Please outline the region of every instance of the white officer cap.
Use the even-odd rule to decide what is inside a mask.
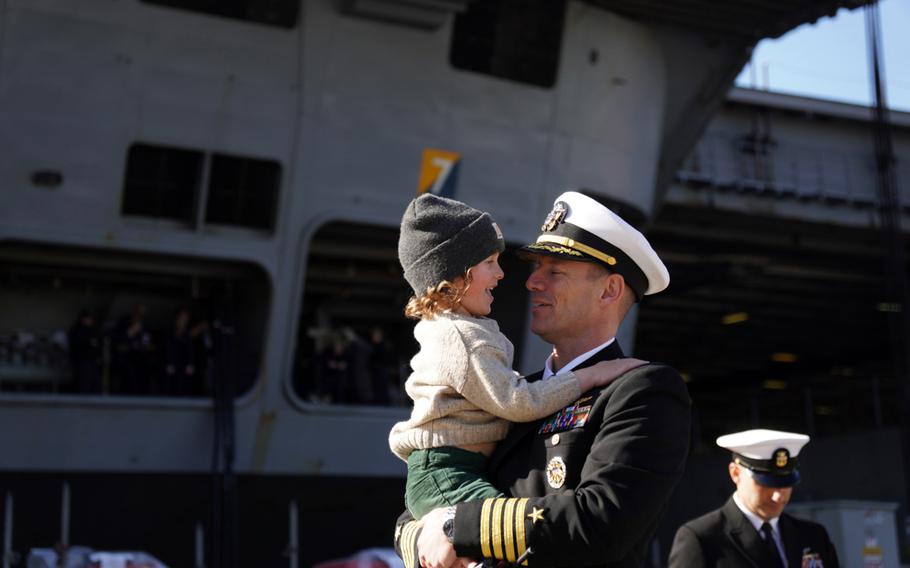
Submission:
[[[763,429],[754,429],[721,436],[715,441],[719,446],[730,450],[733,454],[732,461],[750,470],[757,483],[770,487],[789,487],[799,482],[798,455],[803,446],[810,441],[809,436],[803,434]]]
[[[578,192],[568,191],[559,196],[541,228],[541,233],[535,242],[519,249],[519,255],[536,254],[555,256],[577,261],[600,262],[613,272],[620,274],[639,299],[643,296],[658,293],[669,285],[669,275],[665,266],[644,236],[615,213],[594,199]]]

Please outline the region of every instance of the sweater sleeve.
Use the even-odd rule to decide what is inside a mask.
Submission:
[[[503,350],[489,343],[482,343],[469,349],[468,362],[463,382],[459,391],[464,398],[490,414],[514,422],[527,422],[545,417],[563,408],[579,398],[582,394],[578,380],[572,372],[563,373],[544,380],[531,383],[511,369],[509,358]]]

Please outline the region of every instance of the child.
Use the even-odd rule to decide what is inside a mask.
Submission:
[[[388,439],[393,452],[408,463],[405,504],[417,520],[433,509],[465,501],[503,495],[483,476],[486,459],[509,429],[510,421],[531,421],[550,415],[578,399],[583,392],[607,383],[643,362],[631,359],[607,362],[529,383],[512,370],[513,346],[488,316],[493,299],[492,290],[504,276],[497,259],[504,248],[503,235],[490,216],[457,201],[425,193],[410,203],[402,219],[398,250],[405,278],[415,292],[405,310],[407,316],[420,320],[413,330],[421,348],[411,361],[412,373],[406,383],[406,391],[415,403],[409,420],[395,424]]]

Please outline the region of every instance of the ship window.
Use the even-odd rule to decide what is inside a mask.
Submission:
[[[206,208],[206,222],[235,225],[261,229],[269,229],[273,228],[281,166],[277,162],[215,154],[212,157],[208,196]]]
[[[196,217],[200,207],[205,213],[205,223],[228,225],[270,230],[274,227],[281,171],[281,165],[276,161],[250,158],[139,143],[130,146],[126,171],[122,209],[123,215],[171,219],[195,228],[201,220]],[[203,194],[200,190],[203,184],[202,172],[207,172],[206,180],[208,191]]]
[[[321,226],[310,242],[296,345],[296,354],[292,380],[295,391],[300,398],[310,403],[410,406],[402,385],[410,372],[409,361],[419,348],[413,336],[414,321],[403,316],[404,307],[412,293],[404,280],[397,256],[398,228],[337,221]],[[524,287],[529,266],[508,251],[499,258],[507,277],[498,286],[491,316],[497,319],[503,332],[512,340],[516,350],[515,360],[520,360],[527,310],[527,292]]]
[[[268,280],[262,270],[250,264],[166,255],[125,253],[115,251],[8,243],[0,247],[0,392],[4,394],[33,393],[175,397],[211,397],[216,388],[225,387],[238,396],[249,390],[258,379],[263,349],[263,339],[270,298]]]
[[[140,144],[134,144],[130,147],[128,156],[122,209],[123,215],[130,215],[172,219],[190,224],[194,222],[196,197],[204,154],[198,151]]]
[[[299,0],[143,0],[144,2],[207,14],[286,28],[292,28],[296,25]]]
[[[472,2],[465,11],[456,15],[450,51],[450,63],[457,68],[486,74],[505,79],[548,88],[555,84],[561,45],[566,0],[486,0],[482,2]]]

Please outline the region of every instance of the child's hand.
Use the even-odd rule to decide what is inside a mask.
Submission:
[[[640,366],[647,364],[649,362],[643,360],[632,358],[625,358],[600,362],[590,367],[573,371],[580,382],[582,393],[593,388],[605,386],[629,371]]]

